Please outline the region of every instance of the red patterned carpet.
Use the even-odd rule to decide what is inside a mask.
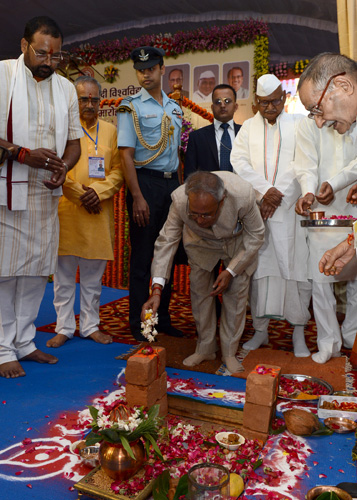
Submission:
[[[292,353],[292,327],[285,321],[270,320],[269,329],[269,344],[255,351],[249,353],[243,362],[246,369],[243,373],[235,375],[245,378],[252,368],[258,363],[277,364],[282,367],[284,373],[299,373],[327,379],[331,378],[331,384],[335,376],[339,378],[339,390],[345,389],[345,357],[335,358],[324,365],[318,365],[309,358],[295,358]],[[185,338],[181,339],[174,338],[158,334],[157,344],[167,349],[167,365],[173,368],[186,368],[182,363],[183,359],[195,351],[195,335],[196,329],[192,315],[189,296],[173,293],[170,308],[173,325],[184,333]],[[133,345],[133,349],[124,358],[132,354],[139,343],[133,339],[130,333],[128,321],[129,303],[128,296],[112,302],[100,307],[100,317],[101,321],[100,328],[113,336],[114,341]],[[216,360],[204,362],[191,370],[209,373],[220,373],[222,369],[220,352],[218,352]],[[316,352],[316,325],[312,318],[305,329],[306,342],[311,352]],[[253,329],[251,315],[247,314],[246,326],[242,338],[241,345],[253,335]],[[55,323],[38,328],[39,331],[54,333]],[[242,360],[247,351],[238,351],[238,358]],[[342,350],[343,354],[349,354],[348,350]],[[79,317],[76,317],[77,329]]]
[[[100,317],[101,321],[100,328],[107,333],[113,335],[113,341],[136,345],[137,343],[132,337],[130,333],[128,321],[129,301],[128,296],[112,302],[111,302],[100,307]],[[188,295],[181,295],[173,292],[170,308],[173,325],[182,331],[186,338],[194,338],[196,329],[191,311],[190,298]],[[269,328],[269,344],[267,347],[272,349],[288,351],[292,351],[292,327],[285,321],[281,321],[271,320]],[[312,318],[308,323],[307,327],[305,331],[306,342],[309,348],[312,352],[316,352],[316,325]],[[246,324],[242,339],[242,343],[248,340],[253,334],[252,320],[248,312]],[[55,323],[37,328],[40,331],[54,333]],[[76,333],[78,336],[78,323],[79,317],[76,315],[77,327]],[[348,354],[347,350],[342,350],[343,353]]]

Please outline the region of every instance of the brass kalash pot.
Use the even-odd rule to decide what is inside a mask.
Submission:
[[[102,470],[112,479],[118,481],[124,481],[135,475],[145,462],[146,457],[144,445],[140,439],[129,443],[131,449],[136,459],[133,459],[120,443],[115,444],[104,441],[101,443],[99,451],[99,458]],[[129,415],[129,411],[124,405],[120,404],[113,409],[110,414],[110,420],[114,421],[119,419],[126,420]]]

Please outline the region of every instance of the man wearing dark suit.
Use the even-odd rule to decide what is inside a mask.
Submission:
[[[233,87],[227,84],[220,84],[215,87],[212,93],[212,104],[211,108],[214,116],[214,123],[190,133],[184,164],[184,178],[186,179],[188,175],[198,170],[213,171],[224,170],[233,171],[229,159],[232,146],[234,139],[240,128],[240,125],[235,124],[233,120],[234,114],[238,108],[236,101],[236,92]]]

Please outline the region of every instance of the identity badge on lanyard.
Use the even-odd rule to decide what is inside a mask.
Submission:
[[[88,160],[89,168],[89,178],[105,178],[104,157],[98,156],[98,138],[99,124],[99,120],[97,124],[96,137],[95,141],[82,126],[84,132],[89,138],[89,139],[95,143],[95,148],[96,156],[89,156]]]

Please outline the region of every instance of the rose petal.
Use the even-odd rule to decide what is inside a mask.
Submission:
[[[22,470],[15,472],[16,477],[17,476],[21,475],[24,471]]]
[[[31,489],[32,489],[32,485],[31,484],[27,484],[26,486]]]
[[[319,474],[319,476],[317,477],[322,478],[326,478],[328,477],[324,474]]]

